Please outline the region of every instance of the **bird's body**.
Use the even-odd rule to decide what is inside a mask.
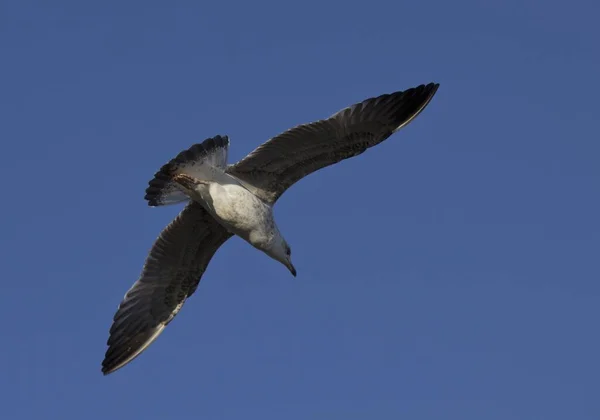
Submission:
[[[251,192],[235,177],[223,171],[218,174],[218,180],[212,180],[207,182],[189,177],[181,177],[179,181],[182,189],[191,199],[197,202],[222,226],[230,233],[238,236],[260,250],[268,254],[272,253],[274,244],[281,235],[274,219],[272,205],[265,202]]]
[[[266,229],[265,223],[272,221],[272,208],[242,186],[240,182],[230,175],[225,174],[229,183],[221,184],[217,182],[198,183],[190,196],[193,200],[198,201],[214,218],[230,232],[239,236],[248,241],[253,232]]]
[[[186,207],[162,232],[152,248],[139,278],[125,295],[114,317],[102,370],[104,374],[111,373],[130,362],[151,344],[178,313],[188,297],[194,293],[204,272],[217,249],[235,234],[285,266],[295,277],[296,271],[291,261],[291,250],[274,220],[273,207],[280,196],[294,183],[313,172],[359,154],[383,141],[415,118],[427,105],[436,93],[439,85],[431,83],[406,90],[371,98],[340,111],[329,118],[295,127],[269,140],[236,164],[227,165],[229,139],[225,136],[215,136],[182,152],[162,167],[149,183],[145,197],[151,207],[188,201]]]

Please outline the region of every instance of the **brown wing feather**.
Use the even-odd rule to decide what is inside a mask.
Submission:
[[[114,317],[108,341],[108,347],[102,366],[103,374],[109,374],[129,363],[149,346],[178,313],[187,298],[193,294],[214,253],[231,235],[208,214],[200,204],[191,201],[182,211],[162,232],[154,244],[147,258],[140,277],[126,294]]]
[[[243,159],[228,168],[228,172],[241,180],[256,194],[267,202],[273,203],[292,185],[300,179],[322,168],[362,153],[367,149],[380,143],[411,121],[425,108],[437,91],[439,84],[430,83],[406,90],[371,98],[344,109],[327,119],[297,126],[271,139],[260,146]]]

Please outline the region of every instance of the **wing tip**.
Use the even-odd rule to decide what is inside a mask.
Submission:
[[[101,371],[103,376],[107,376],[119,370],[132,361],[136,356],[127,358],[123,361],[116,363],[114,362],[119,359],[111,360],[106,357],[105,358],[102,363]]]
[[[148,335],[146,331],[123,342],[120,341],[110,345],[106,352],[102,365],[101,372],[106,376],[122,368],[130,363],[146,350],[162,333],[168,323],[161,323]]]
[[[431,82],[427,84],[422,84],[413,88],[407,90],[406,93],[412,92],[416,97],[421,98],[425,98],[424,105],[426,106],[427,104],[433,97],[437,92],[440,86],[440,83],[435,82]]]
[[[115,363],[111,361],[106,355],[102,363],[101,369],[101,373],[105,376],[109,375],[120,369],[120,368],[124,366],[124,364]]]
[[[430,101],[437,92],[440,86],[440,83],[435,82],[431,82],[426,85],[424,85],[424,88],[427,93],[428,91],[428,100]]]
[[[113,369],[108,367],[103,364],[101,370],[101,374],[102,372],[103,376],[106,376],[112,373],[118,369]]]
[[[422,84],[416,87],[407,90],[403,92],[403,96],[407,94],[411,96],[410,101],[414,100],[418,105],[415,110],[411,113],[399,124],[397,128],[392,131],[395,133],[407,125],[417,117],[429,104],[439,89],[440,84],[435,82],[431,82],[427,84]]]

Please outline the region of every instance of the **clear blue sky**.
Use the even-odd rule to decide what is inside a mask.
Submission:
[[[561,419],[600,419],[600,229],[599,30],[596,22],[600,7],[596,1],[382,1],[296,2],[104,1],[100,2],[3,0],[0,5],[0,123],[2,191],[0,251],[2,256],[1,317],[3,321],[0,386],[3,418],[10,419],[336,419]],[[182,206],[148,209],[143,197],[147,182],[161,165],[189,145],[219,133],[231,136],[230,161],[236,161],[271,136],[294,125],[322,118],[364,98],[433,81],[442,84],[430,106],[408,128],[366,153],[297,183],[277,204],[276,213],[282,231],[291,244],[298,277],[236,237],[224,245],[212,261],[200,287],[165,333],[139,359],[107,378],[99,370],[112,317],[124,293],[137,278],[151,243]]]

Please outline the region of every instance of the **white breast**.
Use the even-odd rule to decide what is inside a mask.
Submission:
[[[264,226],[272,217],[272,212],[270,206],[265,203],[237,182],[233,177],[229,182],[223,183],[212,182],[202,189],[201,195],[208,206],[207,208],[215,218],[229,230],[245,239],[249,236],[251,232]]]

